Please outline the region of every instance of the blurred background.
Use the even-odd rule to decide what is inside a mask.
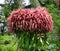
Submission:
[[[48,10],[48,11],[52,16],[54,23],[54,27],[52,32],[47,33],[47,38],[48,44],[45,44],[42,46],[41,42],[38,40],[37,39],[38,43],[33,42],[35,41],[33,36],[32,40],[31,41],[30,40],[31,44],[28,44],[29,38],[27,36],[29,35],[25,35],[25,36],[23,34],[21,37],[22,40],[20,40],[20,46],[23,46],[25,48],[20,48],[21,50],[19,51],[60,51],[60,0],[0,0],[0,51],[16,51],[17,47],[17,40],[16,35],[10,35],[10,34],[7,27],[7,21],[6,20],[9,16],[11,12],[11,11],[15,10],[19,8],[27,8],[27,6],[30,8],[36,8],[40,6],[42,7],[46,7]],[[23,36],[26,37],[25,38],[26,44],[23,43],[24,39]]]

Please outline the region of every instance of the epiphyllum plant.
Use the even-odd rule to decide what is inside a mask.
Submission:
[[[42,33],[46,34],[48,32],[52,31],[53,27],[53,25],[52,16],[50,15],[45,7],[40,7],[42,8],[30,9],[19,9],[15,11],[12,11],[11,15],[9,16],[7,20],[8,28],[10,32],[10,33],[14,34],[15,33],[17,34],[15,35],[19,34],[15,32],[17,32],[20,30],[20,33],[22,31],[29,32],[33,33],[34,31],[34,35],[37,31],[37,34],[41,34]],[[31,36],[32,36],[32,35],[31,34]]]

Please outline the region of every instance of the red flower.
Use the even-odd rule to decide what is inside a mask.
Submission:
[[[52,31],[53,27],[53,25],[52,16],[48,13],[47,9],[43,7],[44,8],[31,9],[20,9],[16,11],[13,11],[10,16],[10,18],[9,16],[7,20],[9,31],[12,33],[16,31],[14,30],[18,30],[19,27],[20,29],[20,30],[34,32],[34,31],[38,31],[47,32]]]

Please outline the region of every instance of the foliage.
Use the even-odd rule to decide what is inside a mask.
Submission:
[[[0,33],[0,51],[15,51],[17,46],[17,45],[13,43],[16,43],[16,38],[8,35],[6,32],[3,37]]]
[[[35,3],[34,2],[33,4],[34,0],[30,0],[31,4],[31,8],[36,8],[36,7]]]
[[[47,33],[47,38],[48,44],[44,43],[44,45],[42,45],[39,39],[38,35],[35,34],[35,36],[33,33],[25,32],[19,32],[20,36],[18,41],[15,36],[13,39],[11,35],[6,35],[6,33],[4,33],[5,35],[4,36],[0,35],[0,51],[16,51],[17,45],[16,39],[19,43],[20,49],[19,47],[20,50],[18,51],[36,51],[34,50],[39,51],[37,50],[42,51],[60,51],[59,47],[60,49],[60,43],[58,38],[60,38],[60,30],[59,32],[60,26],[60,12],[55,4],[50,0],[50,4],[47,4],[47,3],[44,5],[48,10],[51,14],[53,18],[54,24],[54,28],[52,32]],[[7,40],[9,44],[5,44],[5,41]],[[34,4],[33,1],[32,3]],[[33,5],[32,7],[34,7]],[[32,35],[32,39],[31,37]],[[9,12],[10,12],[10,11],[9,10]],[[17,33],[18,35],[18,32]],[[31,34],[31,35],[30,36],[30,34]],[[15,42],[16,42],[16,43],[15,44]],[[14,44],[14,45],[13,46],[13,44]]]
[[[12,0],[8,1],[10,0],[5,0],[5,3],[2,10],[3,13],[6,18],[9,16],[11,11],[14,10],[18,9],[19,5],[18,1],[19,2],[20,1],[14,0],[12,4]]]

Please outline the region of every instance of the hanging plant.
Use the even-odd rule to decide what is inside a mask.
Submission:
[[[31,35],[30,40],[31,38],[36,35],[33,35],[33,34],[37,34],[37,33],[46,33],[49,32],[53,30],[53,20],[52,20],[52,16],[48,13],[47,9],[45,7],[37,8],[36,9],[19,9],[15,11],[12,11],[11,15],[7,18],[8,29],[9,29],[9,32],[13,34],[16,33],[16,35],[18,35],[19,38],[19,35],[21,35],[22,37],[24,37],[25,35],[27,35],[27,37],[29,37],[27,33],[24,32],[30,32]],[[21,32],[23,32],[23,34],[22,35],[20,34]],[[42,43],[42,40],[40,36],[40,39]],[[18,33],[20,31],[20,33]],[[38,32],[36,33],[36,32]],[[23,35],[23,34],[25,34]],[[16,32],[17,32],[17,33]],[[32,33],[32,34],[31,33]],[[18,35],[19,34],[19,35]],[[23,38],[24,39],[24,38]],[[35,38],[36,39],[36,38]],[[30,42],[30,41],[29,41]],[[19,44],[20,44],[20,43]]]
[[[9,30],[12,34],[13,33],[17,30],[19,29],[25,31],[36,32],[34,31],[44,32],[42,33],[52,31],[53,27],[53,23],[51,15],[48,13],[46,8],[38,8],[36,9],[20,9],[16,11],[13,11],[10,16],[11,17],[8,17],[7,21]]]

